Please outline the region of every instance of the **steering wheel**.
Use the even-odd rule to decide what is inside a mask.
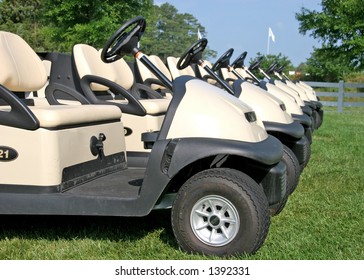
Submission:
[[[259,67],[264,58],[264,56],[259,57],[255,62],[254,62],[250,65],[249,70],[253,70]]]
[[[181,56],[178,62],[177,63],[177,69],[181,70],[187,67],[191,64],[194,63],[198,63],[198,61],[202,58],[202,54],[207,45],[208,41],[206,38],[202,38],[190,46]]]
[[[279,66],[281,65],[277,64],[277,68],[274,70],[278,73],[282,73],[284,68],[287,66],[285,65]]]
[[[247,52],[245,51],[237,57],[231,65],[234,68],[240,68],[244,67],[244,61],[247,55]]]
[[[142,16],[138,16],[128,21],[121,26],[109,39],[104,46],[101,53],[101,58],[104,62],[109,63],[113,62],[123,57],[124,55],[129,54],[136,48],[139,41],[145,30],[146,26],[146,21]]]
[[[215,72],[222,68],[223,67],[228,67],[230,63],[230,59],[235,49],[231,48],[225,52],[214,64],[211,69]]]
[[[275,62],[273,64],[269,66],[267,70],[265,72],[266,74],[270,74],[277,68],[278,64],[279,63]]]

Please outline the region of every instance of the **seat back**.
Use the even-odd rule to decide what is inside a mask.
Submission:
[[[116,83],[120,85],[124,88],[128,90],[130,90],[134,84],[135,82],[134,75],[131,69],[127,63],[123,58],[120,59],[112,63],[110,63],[114,70],[114,73],[116,77]]]
[[[43,108],[29,108],[21,104],[18,100],[11,95],[20,95],[23,97],[30,92],[38,91],[46,85],[48,78],[47,68],[44,63],[29,45],[20,36],[8,32],[0,31],[0,63],[1,67],[0,74],[0,84],[5,88],[0,94],[0,98],[6,99],[6,104],[12,108],[8,114],[3,116],[2,121],[14,119],[27,123],[27,119],[32,118],[39,123],[39,127],[50,128],[94,122],[99,121],[120,119],[120,113],[114,110],[109,110],[110,114],[104,112],[96,113],[90,118],[77,113],[87,109],[79,107],[67,108],[54,106],[47,106]],[[30,127],[25,127],[16,123],[12,120],[10,126],[30,129]],[[28,117],[22,116],[19,112],[26,112]],[[9,116],[14,113],[18,113],[18,116]],[[31,128],[36,129],[38,125]]]
[[[201,66],[199,65],[197,65],[196,69],[198,72],[198,76],[205,81],[213,85],[218,85],[217,81]],[[207,60],[204,60],[204,64],[208,66],[211,70],[213,66],[211,62]]]
[[[91,46],[86,44],[76,44],[73,48],[73,57],[76,68],[80,79],[87,75],[92,75],[101,77],[109,80],[113,82],[117,82],[117,78],[112,64],[107,64],[102,61],[98,50]],[[94,91],[105,91],[109,89],[109,88],[101,84],[91,83],[91,89]]]
[[[80,79],[87,75],[92,75],[104,78],[116,83],[122,87],[127,90],[131,89],[134,83],[134,77],[132,72],[130,68],[123,58],[120,59],[112,63],[104,63],[101,58],[101,50],[99,51],[93,47],[89,45],[85,44],[76,44],[73,48],[73,56],[77,71]],[[94,91],[104,91],[109,88],[99,84],[92,83],[90,88]]]
[[[177,65],[179,58],[173,57],[171,56],[167,58],[167,65],[173,79],[173,80],[180,76],[185,75],[191,76],[195,77],[196,76],[194,71],[191,66],[186,67],[186,68],[181,70],[177,69]]]
[[[227,82],[231,85],[232,85],[234,81],[238,79],[234,74],[235,73],[233,73],[226,68],[224,67],[220,69],[220,74],[221,78]]]
[[[3,31],[0,31],[0,63],[1,67],[0,78],[0,84],[1,84],[13,92],[24,92],[37,90],[44,86],[47,80],[47,76],[45,68],[41,60],[27,43],[19,36],[15,34]]]
[[[150,85],[152,89],[157,91],[160,90],[165,90],[166,88],[162,85],[157,83],[153,83],[152,80],[158,80],[158,78],[143,64],[140,60],[136,60],[137,65],[139,72],[141,78],[143,83],[150,81]],[[165,75],[170,81],[172,81],[172,77],[170,72],[167,67],[159,57],[155,55],[150,55],[146,57]]]

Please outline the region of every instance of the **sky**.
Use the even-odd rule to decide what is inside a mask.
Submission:
[[[314,47],[318,47],[321,45],[319,41],[309,36],[309,34],[303,35],[299,33],[299,23],[295,18],[295,14],[300,12],[302,6],[303,7],[313,10],[321,11],[321,0],[155,0],[154,3],[159,5],[166,2],[176,7],[179,13],[187,13],[192,14],[205,29],[207,33],[205,37],[208,39],[208,46],[213,50],[217,51],[217,58],[230,48],[234,48],[234,53],[232,57],[232,61],[244,51],[248,52],[246,62],[249,62],[251,58],[255,58],[257,53],[266,54],[278,55],[280,53],[289,58],[295,67],[306,60],[310,57]],[[272,31],[275,39],[274,43],[268,35],[269,27]]]

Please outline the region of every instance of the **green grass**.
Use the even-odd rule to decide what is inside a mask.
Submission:
[[[326,112],[323,126],[314,133],[311,160],[301,176],[299,186],[289,200],[286,207],[280,215],[272,218],[269,234],[262,248],[253,256],[239,256],[231,259],[255,259],[259,260],[294,259],[364,259],[364,112],[337,113]],[[0,259],[109,259],[212,259],[202,256],[188,255],[179,250],[171,231],[169,212],[154,212],[150,216],[142,218],[25,216],[0,216]]]

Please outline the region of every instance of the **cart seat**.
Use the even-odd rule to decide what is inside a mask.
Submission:
[[[0,63],[1,67],[0,84],[1,84],[13,92],[20,92],[35,91],[44,86],[47,80],[47,76],[46,69],[37,55],[29,45],[19,36],[10,32],[0,31]]]
[[[143,82],[144,83],[150,85],[152,89],[157,90],[166,90],[166,88],[152,72],[138,59],[137,61],[136,59],[136,64],[140,77]],[[145,55],[152,63],[154,65],[162,72],[165,77],[172,81],[172,77],[170,72],[167,67],[159,57],[155,55],[148,55],[150,56]]]
[[[170,103],[170,99],[142,99],[138,101],[143,105],[148,115],[154,115],[154,116],[158,115],[162,115],[166,113],[169,105]]]
[[[121,118],[121,111],[116,107],[104,105],[101,106],[97,105],[66,105],[68,106],[60,105],[55,105],[51,106],[39,106],[31,107],[31,110],[36,117],[39,121],[39,127],[50,129],[55,128],[72,126],[77,125],[76,126],[103,123],[113,121],[119,121]]]
[[[49,128],[97,123],[113,121],[120,121],[121,113],[119,109],[106,105],[101,106],[91,105],[83,106],[79,105],[65,106],[26,106],[27,102],[20,101],[26,93],[39,90],[47,83],[47,73],[46,68],[41,60],[29,45],[19,36],[10,32],[0,31],[0,63],[1,67],[0,76],[0,84],[2,87],[0,90],[0,98],[3,102],[1,108],[2,123],[12,126],[33,129],[40,127]],[[23,122],[31,121],[31,125],[27,125],[23,126],[19,123]],[[15,99],[14,95],[19,97]]]
[[[101,60],[100,53],[94,47],[84,44],[76,44],[73,48],[73,57],[78,74],[80,79],[86,76],[94,76],[106,79],[119,85],[127,91],[132,92],[132,87],[135,83],[134,76],[130,68],[124,60],[122,59],[112,63],[105,63]],[[160,98],[162,99],[144,100],[138,100],[144,107],[148,115],[161,115],[166,113],[170,100]],[[107,90],[109,89],[107,86],[95,83],[91,83],[90,87],[96,97],[101,100],[105,100],[122,104],[128,101],[117,98],[116,93],[115,96],[110,95]],[[100,95],[105,94],[104,98]]]
[[[179,69],[178,70],[177,65],[179,58],[178,58],[171,56],[167,58],[167,65],[171,74],[171,75],[174,80],[179,77],[183,75],[186,75],[195,77],[196,75],[194,71],[191,66],[187,66],[187,67],[183,69]]]

